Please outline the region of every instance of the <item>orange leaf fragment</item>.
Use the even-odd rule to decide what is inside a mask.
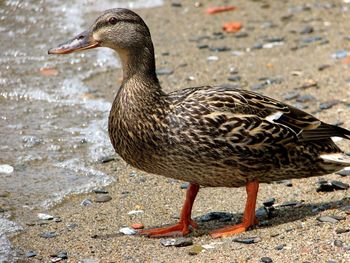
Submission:
[[[242,27],[243,26],[242,23],[238,22],[230,22],[223,24],[223,30],[227,32],[235,32],[239,31]]]
[[[132,228],[136,230],[139,229],[143,229],[144,227],[145,226],[141,223],[135,223],[131,225]]]
[[[45,68],[44,66],[44,68],[40,68],[40,73],[45,76],[57,76],[58,74],[58,70],[54,68],[48,67]]]
[[[207,14],[214,14],[222,12],[235,10],[237,8],[234,6],[224,6],[220,7],[217,7],[207,8],[206,11]]]

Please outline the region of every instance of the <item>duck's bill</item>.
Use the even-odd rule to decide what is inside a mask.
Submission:
[[[94,40],[92,36],[90,36],[89,31],[84,31],[84,32],[80,34],[74,38],[64,43],[59,45],[58,47],[50,49],[47,54],[68,54],[70,53],[88,49],[95,48],[99,46],[99,42],[95,40]]]

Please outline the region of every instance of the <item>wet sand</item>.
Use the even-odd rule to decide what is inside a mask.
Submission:
[[[340,229],[350,229],[350,215],[340,208],[350,205],[349,190],[341,190],[330,192],[316,192],[318,180],[337,180],[350,184],[350,178],[334,174],[316,178],[292,180],[292,188],[282,184],[262,184],[259,191],[257,209],[268,198],[275,197],[277,205],[294,200],[302,203],[293,207],[277,207],[271,219],[262,219],[262,224],[238,237],[260,237],[260,241],[253,244],[242,244],[233,242],[233,238],[213,239],[208,235],[209,230],[240,222],[246,198],[244,189],[214,188],[202,188],[194,205],[193,216],[197,217],[213,211],[225,211],[235,214],[231,222],[212,221],[199,224],[200,228],[189,235],[195,245],[184,247],[164,247],[159,240],[136,236],[126,236],[119,233],[119,228],[142,222],[146,228],[176,222],[183,202],[185,191],[181,189],[181,182],[154,175],[146,174],[127,165],[120,159],[103,164],[97,164],[96,168],[116,177],[116,182],[105,189],[112,198],[109,202],[101,203],[94,202],[86,207],[79,204],[86,199],[96,200],[97,194],[93,193],[69,197],[60,205],[48,211],[34,209],[23,224],[26,230],[11,239],[13,244],[23,255],[32,249],[38,256],[21,260],[51,262],[52,256],[62,251],[68,252],[68,262],[261,262],[261,257],[269,257],[275,262],[348,262],[350,258],[350,232],[338,234]],[[329,123],[339,123],[346,128],[350,128],[349,110],[350,94],[349,66],[343,58],[336,59],[331,56],[338,51],[349,49],[350,25],[350,6],[342,1],[310,2],[307,6],[301,1],[278,2],[274,1],[227,1],[237,6],[237,10],[209,16],[203,10],[214,5],[213,1],[201,1],[202,7],[196,7],[192,1],[181,1],[181,6],[177,7],[167,3],[162,7],[138,11],[150,28],[154,42],[158,69],[170,69],[174,72],[169,75],[158,75],[165,92],[192,86],[231,84],[247,89],[260,87],[258,92],[296,105]],[[111,101],[120,83],[121,70],[94,75],[86,84],[100,88],[102,96]],[[244,23],[240,35],[224,33],[221,28],[223,23],[237,21]],[[48,221],[38,222],[37,215],[41,211],[60,218],[60,222]],[[317,217],[335,215],[344,217],[336,223],[318,222]],[[230,51],[217,52],[197,46],[206,44],[210,47],[229,47]],[[195,246],[209,245],[196,255],[188,255]],[[45,239],[39,234],[54,230],[56,237]],[[341,141],[343,150],[350,151],[350,142]],[[229,76],[240,75],[240,81],[228,81]],[[131,210],[143,210],[143,214],[127,215]],[[314,32],[302,33],[306,26],[311,26]],[[304,88],[312,80],[318,84]],[[209,56],[216,56],[218,60],[208,61]],[[322,71],[318,68],[323,65],[330,65]],[[261,43],[265,48],[255,49]],[[97,14],[91,14],[92,21]],[[238,73],[232,75],[235,68]],[[333,102],[333,107],[326,109]],[[281,250],[275,248],[283,245]]]

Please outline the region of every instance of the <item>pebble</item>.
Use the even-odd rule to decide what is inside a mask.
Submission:
[[[141,223],[135,223],[131,225],[131,229],[132,228],[137,230],[138,229],[143,229],[144,227],[145,226]]]
[[[112,197],[106,194],[98,194],[95,198],[95,202],[100,203],[107,202],[113,199],[112,198]]]
[[[350,228],[346,228],[348,229],[337,229],[335,230],[336,234],[341,234],[345,233],[350,232]]]
[[[58,258],[64,259],[68,259],[68,253],[65,251],[60,251],[57,255]]]
[[[348,168],[346,168],[340,171],[336,172],[336,174],[343,176],[349,176],[350,174],[350,169]]]
[[[202,222],[206,222],[215,220],[219,220],[220,222],[224,222],[231,221],[233,217],[233,214],[224,212],[210,212],[206,214],[199,217],[195,217],[196,221]]]
[[[261,262],[268,263],[269,263],[273,262],[271,258],[269,257],[262,257],[261,260]]]
[[[324,41],[324,38],[320,36],[313,36],[311,37],[305,38],[300,41],[303,44],[311,44],[311,43]]]
[[[42,213],[38,213],[37,217],[41,220],[50,220],[54,219],[54,216],[47,214]]]
[[[232,49],[230,48],[225,46],[221,46],[219,47],[209,47],[209,50],[215,52],[222,52],[229,51]]]
[[[173,69],[167,68],[159,68],[161,69],[157,69],[156,72],[157,75],[169,75],[173,74],[174,70],[173,72]]]
[[[241,237],[243,238],[235,238],[231,241],[245,244],[250,244],[257,243],[261,241],[261,238],[259,237],[251,237],[245,238]]]
[[[238,32],[233,36],[236,38],[244,38],[249,36],[250,35],[246,32],[241,31],[243,32]]]
[[[300,34],[309,34],[314,32],[314,28],[311,26],[308,25],[304,27],[300,32]]]
[[[318,181],[319,185],[316,190],[318,192],[330,192],[334,191],[334,186],[330,183],[326,181],[324,182],[319,182]]]
[[[210,47],[206,44],[198,44],[197,47],[199,49],[204,49]]]
[[[58,234],[55,232],[50,231],[48,232],[44,232],[39,234],[40,237],[45,238],[52,238],[57,236]]]
[[[181,238],[171,239],[161,239],[160,242],[163,246],[167,247],[169,246],[182,247],[189,246],[193,245],[193,242],[191,238],[179,237]]]
[[[296,100],[298,102],[304,103],[306,102],[315,101],[316,99],[313,95],[307,94],[299,96]]]
[[[210,56],[206,58],[208,59],[206,60],[211,61],[216,61],[220,59],[216,56]]]
[[[27,253],[26,251],[26,257],[28,258],[35,257],[37,255],[36,252],[32,251],[28,251]]]
[[[271,198],[267,199],[267,200],[263,202],[263,204],[265,207],[269,207],[273,206],[276,200],[274,199],[276,198]]]
[[[339,247],[343,247],[344,243],[343,241],[339,240],[334,240],[334,246]]]
[[[295,99],[299,96],[300,96],[299,92],[295,91],[290,91],[286,93],[283,97],[284,100],[290,100]]]
[[[294,206],[298,206],[302,204],[302,202],[298,201],[288,201],[283,203],[279,206],[282,207],[287,207]]]
[[[72,224],[67,224],[67,227],[68,231],[71,231],[79,225],[75,223],[70,223]]]
[[[344,183],[340,181],[334,180],[332,181],[331,182],[331,183],[335,190],[347,190],[349,188],[349,184]]]
[[[339,102],[339,100],[330,100],[322,103],[320,103],[319,108],[322,110],[328,109],[338,104]]]
[[[317,217],[317,220],[321,222],[336,223],[338,223],[338,220],[330,216],[320,216],[322,217]]]
[[[293,185],[291,180],[279,180],[281,181],[276,181],[277,184],[282,184],[288,187],[292,187]]]
[[[102,163],[107,163],[113,161],[117,159],[116,156],[104,156],[100,158],[99,157],[99,162]]]
[[[185,182],[187,183],[182,183],[180,186],[181,189],[188,189],[189,185],[189,183]]]
[[[323,64],[319,66],[318,69],[320,71],[322,71],[330,67],[331,66],[327,64]]]
[[[337,51],[330,56],[334,59],[340,59],[344,58],[348,56],[348,51],[342,50],[338,51]]]
[[[79,204],[82,206],[88,206],[92,204],[93,203],[91,199],[85,199]]]
[[[0,173],[9,174],[11,174],[14,170],[14,168],[10,165],[6,164],[2,164],[1,166],[0,164]]]
[[[234,82],[242,80],[241,79],[241,77],[237,75],[233,76],[228,77],[229,82],[230,81],[234,81]]]
[[[108,191],[104,189],[96,189],[92,191],[95,193],[98,194],[108,194]]]
[[[282,244],[277,246],[274,248],[277,250],[282,250],[286,245],[287,244]]]
[[[276,46],[280,46],[284,45],[284,42],[269,42],[271,43],[266,43],[262,45],[262,48],[267,49],[268,49],[272,48]]]
[[[204,247],[200,245],[194,245],[188,252],[189,255],[196,255],[200,253],[204,250]]]
[[[144,213],[144,211],[142,210],[132,210],[128,212],[128,215],[139,215]]]
[[[257,209],[256,212],[256,217],[260,218],[264,218],[268,216],[269,216],[268,209],[267,211],[266,207],[261,207]]]
[[[176,7],[182,7],[181,1],[179,0],[172,0],[171,2],[171,6]]]
[[[122,227],[124,228],[120,228],[119,231],[121,233],[125,235],[134,235],[138,232],[134,229],[129,227]]]

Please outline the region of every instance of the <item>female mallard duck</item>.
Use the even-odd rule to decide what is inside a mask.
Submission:
[[[336,136],[350,139],[350,131],[323,122],[309,114],[291,106],[251,91],[211,86],[189,88],[167,94],[162,91],[155,70],[154,50],[149,29],[138,15],[128,9],[112,9],[104,12],[87,31],[49,51],[50,54],[64,54],[97,47],[108,47],[115,50],[121,58],[123,69],[123,81],[114,101],[109,116],[109,135],[116,152],[128,163],[137,168],[147,172],[190,182],[179,222],[175,226],[145,230],[140,233],[155,237],[174,235],[184,235],[189,233],[189,225],[194,228],[198,225],[191,219],[191,209],[200,186],[215,187],[237,187],[246,186],[247,200],[242,223],[212,232],[212,237],[223,237],[244,231],[257,222],[255,214],[256,201],[259,183],[264,183],[291,178],[302,178],[332,173],[350,165],[350,159],[332,142],[331,137]]]

